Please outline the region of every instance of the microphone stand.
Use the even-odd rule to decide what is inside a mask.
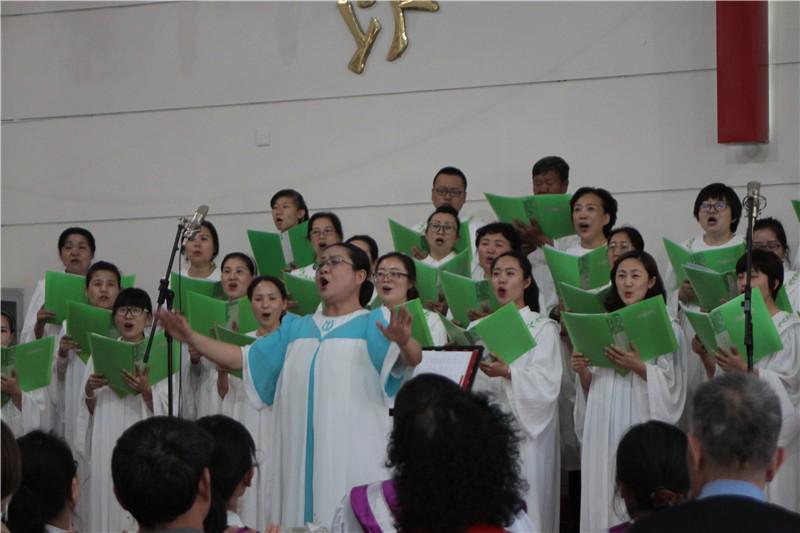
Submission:
[[[749,373],[753,373],[753,356],[754,352],[753,343],[753,330],[751,300],[752,285],[751,281],[752,265],[753,227],[755,219],[758,213],[758,197],[748,195],[745,200],[745,204],[748,210],[748,224],[746,234],[746,274],[744,292],[744,299],[742,304],[744,311],[744,343],[746,351],[747,369]]]
[[[182,218],[178,225],[165,276],[159,280],[159,292],[156,309],[160,309],[162,305],[166,304],[166,309],[171,310],[174,296],[174,292],[169,289],[169,278],[172,271],[175,256],[179,248],[179,244],[186,228],[186,221]],[[174,417],[173,400],[173,377],[174,369],[172,337],[164,330],[167,346],[168,402],[168,416]],[[145,364],[148,362],[159,318],[157,313],[152,324],[144,357],[143,359]]]

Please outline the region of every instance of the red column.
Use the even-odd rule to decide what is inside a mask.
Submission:
[[[717,25],[717,99],[718,143],[767,143],[769,139],[769,89],[768,66],[768,1],[716,1]]]

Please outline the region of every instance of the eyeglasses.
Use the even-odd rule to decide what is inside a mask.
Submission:
[[[385,280],[398,281],[404,277],[409,277],[408,273],[397,271],[399,270],[391,270],[387,271],[379,270],[374,273],[373,278],[377,281]]]
[[[343,263],[346,264],[353,265],[353,263],[348,261],[343,257],[339,256],[333,256],[314,263],[313,267],[315,271],[320,270],[327,266],[331,268]]]
[[[623,252],[628,250],[633,249],[632,244],[627,242],[612,242],[607,245],[608,249],[614,251],[618,250]]]
[[[141,316],[146,310],[140,307],[124,306],[118,308],[116,312],[120,315],[124,317],[129,314],[135,318]]]
[[[437,187],[433,189],[436,194],[441,197],[460,198],[464,193],[464,191],[456,188]]]
[[[725,202],[701,202],[700,209],[707,212],[713,210],[718,212],[727,209],[729,206],[729,204]]]
[[[457,229],[455,226],[448,224],[442,224],[434,222],[428,225],[428,229],[436,233],[443,232],[441,233],[448,234],[453,232]]]
[[[774,241],[754,241],[753,244],[754,248],[761,249],[766,249],[771,251],[775,251],[780,249],[783,247],[781,242],[772,240]]]
[[[316,229],[311,231],[309,234],[310,236],[315,237],[328,236],[333,235],[337,233],[335,229],[336,228],[332,228],[328,227],[323,230]]]

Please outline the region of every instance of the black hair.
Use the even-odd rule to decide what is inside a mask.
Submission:
[[[448,204],[444,204],[433,211],[429,216],[426,222],[426,232],[428,226],[429,226],[434,215],[441,213],[448,214],[454,217],[456,224],[456,234],[458,237],[460,230],[460,222],[457,210]]]
[[[255,276],[257,272],[255,261],[248,255],[242,252],[231,252],[226,255],[221,263],[220,268],[224,268],[225,263],[230,259],[237,258],[243,261],[252,276]]]
[[[8,526],[11,531],[29,533],[44,532],[47,524],[62,513],[72,501],[72,486],[77,473],[77,464],[67,443],[56,435],[38,430],[34,430],[16,440],[19,446],[22,468],[22,477],[20,486],[11,499],[8,509]]]
[[[347,243],[351,243],[356,240],[362,241],[366,243],[369,249],[370,261],[376,261],[379,256],[379,250],[377,242],[370,236],[362,234],[352,236],[346,240]]]
[[[767,250],[757,249],[752,249],[752,270],[759,272],[767,276],[772,298],[776,298],[777,294],[784,282],[784,268],[781,259],[775,254]],[[746,253],[739,258],[736,264],[736,273],[739,274],[746,272],[747,262],[747,255]],[[772,288],[776,281],[778,282],[776,287]]]
[[[371,264],[367,253],[358,247],[350,243],[337,243],[329,247],[337,246],[347,249],[349,258],[353,264],[353,271],[364,270],[366,274],[365,281],[361,284],[359,292],[359,302],[362,308],[368,305],[373,295],[374,286],[370,279],[371,271]]]
[[[96,250],[96,245],[94,235],[88,230],[81,227],[69,227],[60,234],[58,241],[58,248],[60,253],[63,248],[69,236],[75,234],[85,237],[93,256]]]
[[[516,259],[523,273],[523,281],[530,278],[531,282],[528,287],[524,289],[523,294],[524,303],[532,310],[536,312],[540,312],[539,301],[539,292],[538,287],[532,273],[532,265],[526,256],[518,252],[513,252],[509,251],[502,254],[495,258],[491,265],[492,272],[499,260],[504,257],[511,257]]]
[[[120,307],[130,306],[131,307],[138,307],[152,313],[152,305],[151,300],[147,292],[139,288],[125,288],[119,292],[114,302],[112,310],[113,315],[115,315]]]
[[[269,204],[272,209],[279,198],[288,197],[292,199],[298,209],[302,209],[304,211],[304,215],[300,222],[304,222],[309,220],[309,211],[305,201],[301,193],[293,189],[281,189],[272,196]]]
[[[699,212],[702,203],[710,199],[716,199],[723,200],[728,204],[731,211],[731,216],[730,231],[735,232],[739,223],[742,211],[742,204],[740,199],[732,188],[722,183],[717,182],[706,186],[699,192],[694,203],[693,212],[695,219],[699,220]]]
[[[500,222],[494,222],[485,225],[479,228],[476,233],[475,244],[476,250],[482,238],[487,235],[500,234],[509,242],[511,251],[517,252],[521,252],[521,239],[518,233],[511,224]]]
[[[400,390],[395,404],[393,426],[389,441],[387,466],[391,467],[398,500],[398,510],[395,516],[397,531],[420,531],[453,532],[465,531],[471,525],[480,523],[498,526],[508,526],[522,506],[522,497],[528,486],[520,475],[519,439],[513,415],[504,412],[486,396],[464,391],[454,382],[436,374],[424,374],[409,380]]]
[[[88,288],[95,273],[99,271],[105,271],[110,272],[115,275],[118,285],[121,286],[121,274],[118,268],[112,263],[104,261],[97,261],[91,265],[87,271],[85,278],[86,278],[85,283],[86,287]]]
[[[22,467],[20,457],[20,450],[14,435],[10,428],[4,421],[0,421],[0,461],[2,464],[0,470],[0,498],[5,499],[13,494],[19,487],[22,477]]]
[[[436,180],[440,174],[453,175],[460,177],[463,183],[466,192],[467,186],[467,180],[465,175],[459,168],[452,166],[446,166],[437,171],[432,182],[434,187]]]
[[[766,230],[771,230],[774,234],[784,250],[786,258],[789,257],[789,247],[785,229],[780,221],[772,217],[767,217],[756,220],[753,227],[753,231]]]
[[[409,287],[406,293],[406,300],[409,301],[420,297],[419,293],[416,287],[416,267],[414,261],[408,256],[399,252],[390,252],[380,257],[376,263],[376,271],[382,262],[387,259],[394,258],[402,262],[406,270],[409,283]]]
[[[142,529],[156,529],[175,520],[192,508],[197,496],[199,483],[210,466],[214,447],[214,438],[196,423],[176,417],[153,416],[136,423],[127,429],[117,441],[112,454],[111,469],[114,489],[121,506],[131,513]]]
[[[632,245],[635,250],[645,250],[645,245],[644,240],[640,232],[635,227],[627,225],[623,225],[615,228],[610,231],[606,241],[610,241],[613,236],[618,233],[625,233],[631,241]]]
[[[311,231],[316,220],[323,218],[329,219],[341,241],[343,238],[343,231],[341,222],[338,216],[331,212],[318,212],[310,217],[307,229],[307,239],[310,240]]]
[[[213,247],[212,260],[218,256],[219,250],[219,242],[218,233],[215,227],[211,222],[205,219],[201,223],[201,227],[207,228],[212,238],[213,243]],[[185,246],[181,247],[181,252],[185,254]]]
[[[239,484],[256,464],[256,448],[254,440],[245,426],[233,419],[223,415],[202,416],[196,423],[214,438],[214,446],[209,467],[211,478],[211,505],[203,524],[205,533],[221,533],[227,529],[227,505]]]
[[[4,317],[5,317],[9,324],[9,328],[10,328],[12,334],[16,334],[16,322],[14,317],[11,313],[4,310],[3,309],[0,313]]]
[[[600,197],[604,213],[609,215],[609,222],[603,226],[603,232],[608,240],[609,234],[615,223],[617,218],[618,206],[616,199],[605,189],[592,187],[580,187],[573,195],[570,201],[570,208],[574,211],[574,206],[578,199],[587,194],[593,194]]]
[[[540,175],[552,171],[556,172],[559,176],[560,181],[563,183],[568,181],[569,177],[569,166],[565,160],[558,156],[547,156],[538,160],[532,167],[532,176]]]
[[[652,420],[631,427],[623,436],[619,442],[616,454],[616,481],[618,488],[623,484],[629,493],[635,505],[635,510],[640,514],[654,511],[667,506],[679,503],[685,499],[690,489],[690,481],[687,460],[687,437],[678,427],[659,421]]]
[[[611,288],[604,303],[606,308],[609,312],[623,308],[625,304],[619,295],[616,283],[616,274],[619,267],[624,260],[632,258],[641,262],[650,278],[655,278],[655,284],[647,290],[644,299],[647,299],[657,295],[661,295],[666,303],[666,293],[662,279],[659,273],[657,265],[653,257],[648,253],[642,250],[632,250],[618,257],[610,272]]]
[[[269,275],[261,275],[252,279],[247,289],[247,296],[250,301],[252,301],[253,292],[258,285],[263,282],[271,282],[277,287],[283,299],[287,300],[287,292],[284,283],[279,278]]]

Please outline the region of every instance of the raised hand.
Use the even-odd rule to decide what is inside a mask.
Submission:
[[[160,322],[165,331],[172,337],[180,342],[187,342],[193,332],[186,318],[178,312],[172,312],[162,307],[157,311],[157,315]]]
[[[37,339],[41,338],[44,334],[44,327],[47,320],[55,317],[57,315],[55,313],[45,309],[43,305],[37,313],[36,318],[36,322],[34,326],[34,334]]]
[[[58,356],[62,358],[67,358],[70,350],[78,350],[79,346],[77,342],[71,337],[67,335],[64,335],[59,342]]]
[[[413,318],[403,306],[398,308],[390,310],[390,320],[388,326],[384,326],[380,321],[376,323],[377,327],[387,339],[402,347],[411,339],[412,324]]]

